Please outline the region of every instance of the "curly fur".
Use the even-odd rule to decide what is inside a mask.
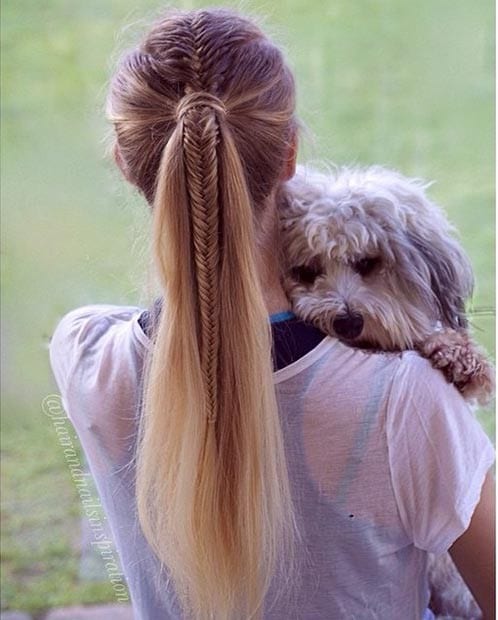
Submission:
[[[483,617],[480,609],[461,578],[449,554],[447,553],[440,556],[429,555],[428,578],[431,588],[430,608],[436,613],[436,620],[479,620]]]
[[[469,260],[457,240],[456,232],[439,207],[429,200],[425,192],[428,185],[417,179],[409,179],[392,170],[375,166],[367,168],[341,168],[327,175],[299,167],[297,173],[286,186],[279,200],[285,288],[297,315],[351,346],[392,351],[417,349],[457,387],[466,399],[484,404],[490,400],[494,390],[494,370],[484,351],[473,341],[468,332],[465,305],[473,290],[473,273]],[[479,618],[481,612],[448,555],[429,559],[429,576],[432,594],[432,607],[440,619]]]
[[[449,382],[453,383],[467,400],[472,401],[476,400],[481,405],[486,405],[494,392],[494,373],[491,365],[487,360],[485,351],[471,338],[467,330],[463,329],[443,329],[432,334],[419,344],[419,351],[425,357],[431,360],[434,367],[442,371]]]
[[[465,304],[472,294],[474,280],[470,262],[457,239],[455,230],[439,207],[429,200],[425,192],[428,185],[420,180],[407,178],[392,170],[374,166],[366,168],[343,168],[326,175],[301,167],[286,187],[280,202],[281,231],[285,270],[284,286],[298,315],[352,346],[392,351],[417,348],[439,368],[443,368],[442,358],[449,360],[444,368],[446,377],[457,386],[465,397],[483,404],[490,400],[494,387],[494,370],[486,355],[468,337]],[[455,340],[467,333],[467,346],[455,348]],[[454,357],[456,353],[462,353],[461,367]],[[447,329],[437,335],[441,327]],[[456,330],[453,337],[448,330]],[[448,338],[445,351],[445,334]]]

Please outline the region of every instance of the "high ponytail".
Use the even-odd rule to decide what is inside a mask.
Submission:
[[[118,147],[128,174],[152,205],[154,259],[164,300],[146,369],[137,448],[136,489],[138,513],[143,532],[159,559],[165,564],[187,618],[226,620],[261,617],[264,599],[278,568],[292,574],[296,531],[283,438],[273,383],[270,328],[257,267],[258,212],[276,186],[293,126],[293,81],[278,52],[254,25],[230,12],[217,10],[174,14],[159,22],[146,39],[140,51],[125,59],[114,80],[109,100],[109,115],[115,123]],[[151,129],[162,127],[165,137],[160,154],[150,143]],[[149,90],[164,97],[162,118]]]

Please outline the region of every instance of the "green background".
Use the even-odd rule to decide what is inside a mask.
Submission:
[[[146,298],[147,240],[147,209],[136,193],[122,182],[105,150],[108,131],[103,111],[107,80],[117,53],[135,39],[145,19],[153,17],[161,5],[143,0],[5,0],[2,4],[2,336],[3,352],[2,375],[2,607],[38,610],[58,604],[114,599],[110,585],[79,578],[79,501],[50,420],[41,411],[42,398],[57,390],[48,365],[48,340],[59,318],[68,310],[87,303],[143,304]],[[398,168],[403,173],[436,181],[429,194],[448,211],[475,266],[477,283],[471,317],[476,336],[494,356],[495,294],[494,257],[494,3],[488,0],[333,0],[279,0],[243,3],[243,9],[266,17],[267,31],[284,47],[297,78],[300,115],[309,130],[303,138],[301,161],[325,159],[340,164],[381,164]],[[492,409],[479,414],[489,434],[495,433]],[[181,7],[204,6],[204,2],[181,2]]]

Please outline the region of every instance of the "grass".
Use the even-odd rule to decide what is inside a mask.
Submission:
[[[60,446],[54,440],[53,428],[43,422],[41,408],[38,416],[33,415],[31,420],[20,418],[14,429],[10,426],[6,417],[2,440],[2,571],[1,594],[2,608],[15,608],[38,612],[48,607],[84,602],[112,601],[113,591],[109,582],[84,582],[79,579],[80,531],[80,516],[78,496],[70,477]]]
[[[2,249],[3,420],[2,425],[2,608],[20,608],[36,612],[53,605],[113,599],[108,583],[83,583],[78,577],[78,549],[74,541],[79,522],[78,498],[49,420],[41,412],[41,400],[56,390],[48,364],[47,341],[58,319],[69,309],[88,303],[141,304],[146,260],[145,246],[147,210],[135,193],[123,185],[104,154],[105,123],[102,109],[110,60],[119,44],[132,36],[123,26],[156,11],[158,4],[143,0],[88,0],[84,3],[61,0],[4,0],[2,24],[2,202],[3,206]],[[269,29],[284,46],[297,77],[300,115],[316,139],[304,140],[301,159],[328,159],[338,163],[380,163],[398,168],[407,174],[436,180],[431,195],[445,207],[458,228],[476,271],[477,284],[473,307],[487,311],[473,315],[476,336],[494,356],[494,309],[495,298],[494,249],[494,14],[492,2],[471,3],[464,0],[422,0],[416,3],[381,0],[314,2],[278,0],[271,2],[245,2],[246,9],[266,15]],[[479,414],[488,433],[494,437],[494,419],[491,409]],[[180,7],[201,6],[205,2],[181,2]]]

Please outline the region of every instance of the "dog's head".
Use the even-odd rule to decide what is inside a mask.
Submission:
[[[454,230],[439,207],[430,201],[425,194],[426,185],[418,180],[406,178],[396,172],[379,167],[361,169],[342,169],[333,174],[325,175],[300,168],[294,178],[287,183],[280,202],[281,234],[283,260],[285,267],[284,286],[298,315],[312,322],[325,332],[355,346],[374,347],[386,350],[400,350],[411,348],[435,329],[437,323],[454,328],[466,325],[465,302],[472,292],[473,276],[469,261],[456,239]]]

